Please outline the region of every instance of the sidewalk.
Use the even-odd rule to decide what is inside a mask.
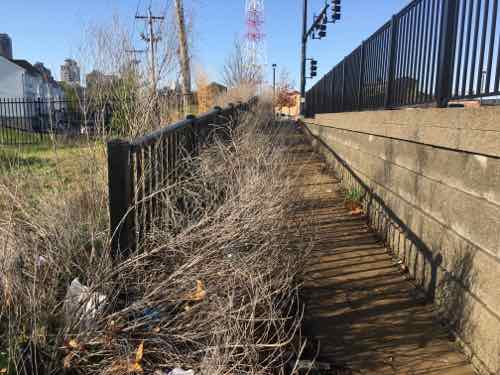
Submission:
[[[316,340],[320,343],[319,360],[348,368],[355,374],[399,374],[470,375],[474,374],[464,355],[458,351],[452,337],[437,321],[434,308],[407,279],[383,245],[367,225],[365,217],[352,215],[344,206],[344,198],[337,179],[326,170],[324,161],[308,145],[293,145],[301,170],[300,185],[306,204],[303,214],[311,216],[316,235],[309,265],[305,273],[305,286],[303,292],[306,304],[304,334],[310,339]]]

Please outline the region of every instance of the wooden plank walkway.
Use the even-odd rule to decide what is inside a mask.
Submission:
[[[306,304],[304,335],[320,344],[318,360],[344,366],[355,374],[392,374],[473,375],[473,371],[463,354],[458,351],[451,335],[437,322],[435,309],[406,277],[374,232],[369,228],[365,217],[352,215],[344,206],[344,197],[338,181],[327,169],[324,160],[305,142],[295,142],[290,146],[296,157],[293,168],[300,171],[299,185],[305,202],[304,214],[310,216],[316,234],[310,262],[305,273],[304,297]],[[305,137],[297,133],[296,138]]]

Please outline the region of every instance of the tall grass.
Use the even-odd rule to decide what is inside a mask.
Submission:
[[[212,146],[204,150],[198,158],[184,161],[190,168],[189,177],[175,187],[165,186],[154,198],[163,200],[169,219],[167,223],[158,223],[135,253],[125,260],[109,258],[106,204],[106,184],[99,178],[85,182],[78,188],[48,196],[35,207],[28,204],[13,186],[0,185],[0,198],[13,201],[12,209],[2,213],[0,221],[0,323],[1,327],[0,350],[8,352],[10,373],[37,374],[70,372],[85,374],[118,374],[165,371],[174,367],[191,368],[202,374],[265,374],[284,371],[284,364],[300,352],[299,330],[302,312],[297,290],[299,286],[297,276],[305,256],[303,225],[293,219],[300,197],[293,186],[294,177],[290,172],[291,155],[286,151],[287,130],[274,126],[270,106],[263,106],[251,114],[243,116],[235,130],[228,126],[225,132],[231,137],[216,137]],[[68,311],[65,298],[69,283],[76,277],[92,291],[107,297],[97,306],[88,294],[76,310]],[[174,203],[180,194],[188,204],[180,207]],[[89,315],[88,306],[96,307],[96,311]]]

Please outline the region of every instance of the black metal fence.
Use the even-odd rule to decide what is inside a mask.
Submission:
[[[412,106],[436,103],[443,108],[450,100],[467,99],[500,95],[500,16],[498,0],[414,0],[371,36],[313,86],[306,94],[306,116],[312,116],[317,113],[339,112]]]
[[[248,111],[256,102],[255,98],[246,104],[230,105],[224,109],[217,107],[212,111],[198,116],[189,116],[184,120],[132,141],[114,140],[108,142],[108,163],[110,226],[112,235],[112,249],[115,254],[131,251],[143,240],[152,227],[165,219],[161,200],[154,197],[154,193],[166,186],[172,186],[185,176],[183,160],[187,157],[197,156],[201,148],[207,142],[212,131],[217,128],[217,124],[226,123],[232,118],[235,124],[234,118],[242,111]]]
[[[37,144],[42,142],[55,134],[75,135],[80,134],[82,120],[82,116],[80,112],[73,109],[71,104],[68,100],[57,98],[0,98],[0,144],[7,145]]]

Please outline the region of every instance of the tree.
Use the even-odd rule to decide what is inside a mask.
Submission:
[[[263,81],[263,76],[262,67],[259,65],[255,65],[245,54],[242,46],[240,42],[236,40],[234,44],[234,48],[232,53],[226,60],[222,74],[224,84],[230,88],[234,88],[248,86],[253,86],[255,87]]]
[[[290,77],[289,73],[285,70],[283,70],[280,75],[279,79],[276,86],[275,103],[275,107],[280,111],[284,108],[290,108],[296,106],[296,92],[293,88],[294,84]]]
[[[64,82],[60,82],[60,84],[64,93],[64,98],[67,103],[67,110],[72,113],[74,113],[78,112],[79,108],[80,96],[79,90],[74,86],[68,83],[63,81]],[[80,90],[81,92],[81,87]]]

